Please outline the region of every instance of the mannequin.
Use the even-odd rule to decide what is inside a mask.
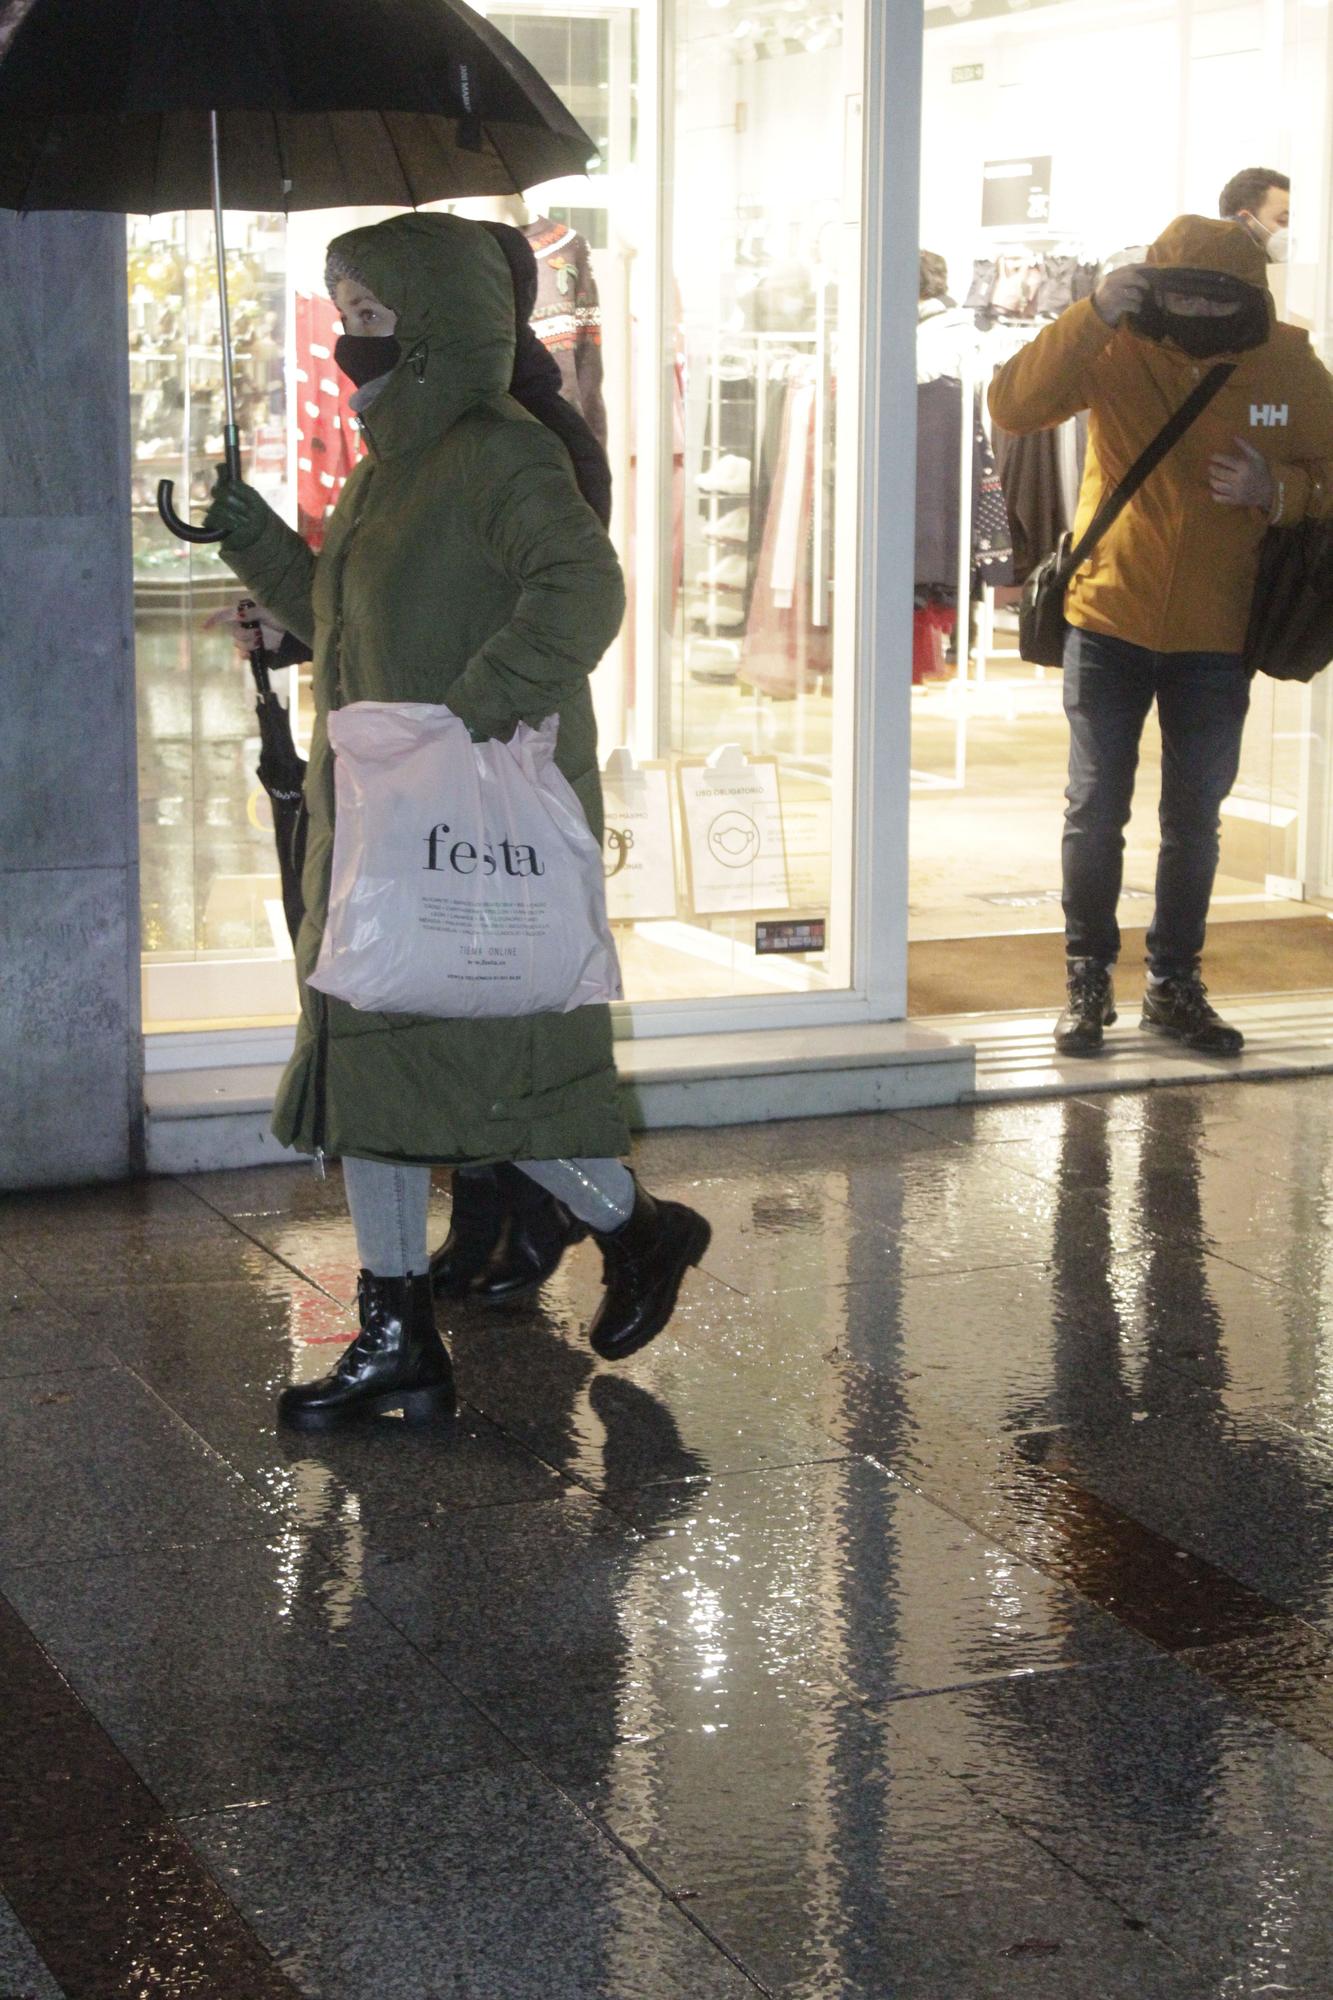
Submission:
[[[602,317],[587,239],[569,226],[533,212],[522,194],[468,197],[451,204],[453,212],[475,221],[502,222],[523,230],[538,264],[538,294],[531,321],[535,333],[560,366],[563,396],[578,410],[605,451],[609,428],[602,391]]]

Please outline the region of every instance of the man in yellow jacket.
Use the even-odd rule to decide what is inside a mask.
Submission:
[[[1215,363],[1233,362],[1232,375],[1141,488],[1068,585],[1064,701],[1072,735],[1062,860],[1069,1000],[1055,1033],[1062,1054],[1094,1054],[1116,1016],[1111,974],[1121,943],[1116,917],[1140,736],[1155,699],[1162,735],[1161,838],[1142,1025],[1210,1054],[1236,1055],[1243,1039],[1209,1004],[1199,970],[1218,854],[1220,808],[1236,777],[1250,685],[1241,660],[1263,536],[1269,526],[1333,513],[1333,379],[1314,355],[1304,332],[1275,323],[1263,249],[1236,223],[1183,215],[1152,245],[1146,262],[1104,276],[1092,298],[1072,306],[996,374],[988,398],[996,423],[1019,434],[1045,428],[1089,410],[1089,448],[1074,537]]]

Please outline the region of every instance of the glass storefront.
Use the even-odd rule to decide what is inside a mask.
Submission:
[[[919,396],[926,506],[951,513],[951,535],[918,538],[913,672],[911,898],[915,1012],[964,1012],[1002,1003],[986,974],[985,940],[1022,932],[1060,933],[1060,844],[1067,739],[1059,676],[1019,658],[1013,578],[1046,553],[1070,519],[1082,449],[1077,423],[1018,443],[995,437],[983,404],[989,377],[1114,254],[1144,245],[1179,211],[1216,215],[1220,188],[1242,166],[1264,163],[1292,175],[1293,262],[1272,272],[1280,315],[1308,328],[1320,357],[1329,362],[1329,4],[1320,0],[952,0],[926,6],[920,242],[944,260],[953,308],[928,308],[919,330]],[[1328,781],[1333,705],[1327,674],[1309,688],[1257,680],[1239,780],[1226,808],[1212,934],[1235,923],[1306,921],[1314,964],[1333,897],[1333,802]],[[1141,932],[1152,912],[1160,742],[1150,719],[1129,832],[1121,925]],[[1016,569],[987,563],[982,501],[993,473],[1010,503]],[[976,401],[982,436],[962,441],[957,391],[949,430],[941,430],[939,396],[945,374],[962,379],[964,403]],[[1020,991],[1027,960],[1014,953],[1014,1007],[1037,1004]],[[1262,940],[1269,955],[1300,938],[1300,925]],[[936,955],[941,942],[971,940],[976,950]]]
[[[631,606],[620,638],[594,678],[608,808],[607,887],[631,1003],[709,1002],[845,992],[852,986],[856,703],[854,588],[860,373],[860,160],[849,111],[862,87],[860,2],[675,0],[663,10],[645,3],[486,9],[559,90],[596,142],[599,163],[585,179],[529,190],[523,203],[462,204],[464,213],[501,214],[525,227],[542,272],[537,327],[560,356],[568,391],[606,441],[615,484],[614,536],[626,570]],[[285,1024],[295,1015],[295,993],[249,683],[223,620],[240,591],[213,550],[173,542],[155,516],[156,480],[169,475],[200,512],[220,449],[220,358],[209,217],[189,214],[128,226],[141,793],[145,1025],[151,1031]],[[324,243],[340,230],[384,211],[229,218],[231,300],[248,476],[314,542],[358,447],[327,352],[336,327],[321,282]],[[309,718],[308,687],[295,669],[289,694],[298,744]]]

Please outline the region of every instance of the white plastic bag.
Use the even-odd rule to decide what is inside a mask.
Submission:
[[[521,724],[510,742],[473,743],[467,728],[445,705],[365,701],[331,712],[327,727],[335,758],[336,822],[328,919],[311,985],[361,1010],[466,1019],[567,1011],[622,995],[617,957],[607,921],[602,855],[572,788],[553,762],[559,718],[549,717],[538,731]]]

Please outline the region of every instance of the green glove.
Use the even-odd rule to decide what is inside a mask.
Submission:
[[[266,502],[254,488],[243,482],[231,479],[224,464],[219,467],[209,507],[204,518],[203,527],[214,532],[222,530],[226,546],[235,551],[247,549],[261,538],[270,511]]]

